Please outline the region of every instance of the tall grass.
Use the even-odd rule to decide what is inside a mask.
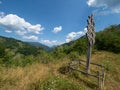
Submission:
[[[24,67],[10,68],[1,68],[0,79],[0,90],[27,90],[30,83],[34,83],[41,78],[45,77],[49,73],[49,69],[46,65],[40,64],[36,64],[28,66]]]
[[[65,57],[66,58],[62,58],[62,60],[57,60],[56,62],[52,63],[44,64],[36,63],[22,67],[0,67],[0,90],[97,90],[97,82],[96,78],[88,77],[87,77],[80,73],[75,71],[72,71],[65,73],[64,74],[64,70],[66,70],[66,67],[70,61],[69,58]],[[91,60],[91,62],[93,62],[106,65],[105,66],[106,72],[105,86],[104,90],[120,90],[120,64],[120,54],[116,54],[102,51],[100,52],[96,52],[92,55]],[[84,60],[86,59],[85,55],[80,56],[80,58]],[[92,66],[90,68],[96,70],[96,68]],[[62,71],[63,73],[61,73]]]

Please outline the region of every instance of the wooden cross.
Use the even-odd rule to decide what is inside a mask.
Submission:
[[[95,24],[93,20],[93,15],[92,13],[89,17],[88,15],[88,21],[87,19],[88,26],[87,27],[87,31],[86,35],[89,43],[88,44],[87,60],[86,65],[87,69],[87,73],[90,73],[90,60],[92,48],[93,44],[94,46],[95,40],[95,35],[96,37],[95,32]]]

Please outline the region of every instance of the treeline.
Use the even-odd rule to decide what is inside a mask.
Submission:
[[[103,50],[112,52],[116,53],[120,53],[120,27],[116,25],[113,25],[107,28],[102,31],[98,32],[96,38],[96,42],[95,47],[96,45],[97,50]]]

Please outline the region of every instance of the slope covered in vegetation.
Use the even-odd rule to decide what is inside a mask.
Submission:
[[[75,71],[71,71],[66,73],[61,73],[61,71],[60,69],[63,68],[62,71],[63,72],[67,71],[64,69],[68,64],[70,60],[70,58],[67,58],[67,57],[63,59],[58,59],[60,60],[53,63],[45,64],[36,63],[31,65],[27,65],[24,67],[19,67],[13,68],[15,67],[8,68],[4,67],[0,67],[0,90],[98,90],[97,82],[97,78],[87,77],[80,73]],[[95,62],[100,64],[104,64],[106,69],[106,73],[105,84],[104,90],[119,90],[120,88],[119,83],[120,85],[120,76],[119,78],[120,72],[119,73],[120,68],[120,64],[119,66],[120,61],[119,58],[120,58],[120,54],[116,54],[108,52],[97,52],[93,55],[92,56],[92,62]],[[82,55],[78,58],[85,60],[85,55]]]
[[[71,60],[82,59],[82,60],[86,60],[87,40],[85,36],[84,36],[79,39],[63,45],[57,47],[51,52],[47,52],[41,48],[34,46],[29,45],[28,43],[25,43],[21,41],[9,38],[1,37],[0,38],[0,90],[98,90],[97,82],[97,78],[88,77],[78,72],[72,70],[68,72],[68,67],[67,69],[68,64]],[[105,84],[104,90],[119,90],[120,88],[119,83],[120,85],[120,76],[119,78],[120,72],[119,73],[120,68],[120,64],[119,66],[120,60],[120,31],[120,27],[116,25],[114,25],[109,27],[102,31],[96,33],[96,43],[93,49],[91,60],[91,62],[102,64],[105,66],[106,75]],[[95,67],[91,67],[91,69],[96,70],[96,68]]]
[[[120,29],[119,25],[117,26],[113,25],[109,27],[98,33],[97,34],[96,41],[96,45],[95,45],[98,50],[104,50],[116,53],[120,53]]]
[[[119,25],[113,25],[109,27],[104,29],[105,30],[96,33],[96,42],[93,48],[93,52],[97,50],[101,50],[108,51],[116,53],[120,53],[120,29]],[[72,41],[69,43],[64,44],[55,48],[54,53],[58,54],[60,53],[69,54],[73,52],[75,52],[79,54],[79,55],[84,54],[85,54],[87,49],[87,45],[88,45],[86,36],[84,36],[74,41]]]
[[[45,55],[45,57],[47,56],[47,52],[42,48],[41,47],[33,46],[25,42],[22,42],[22,41],[11,38],[7,38],[7,37],[0,36],[0,65],[11,66],[24,66],[28,64],[31,64],[35,62],[36,61],[32,59],[36,57],[37,58],[42,57],[43,59]],[[41,59],[40,59],[41,61],[43,60]]]
[[[9,49],[16,52],[19,52],[21,54],[28,55],[32,54],[30,55],[37,55],[38,54],[38,50],[44,50],[42,48],[33,46],[27,43],[23,42],[22,41],[11,38],[4,37],[0,36],[0,46],[2,46],[7,49]]]

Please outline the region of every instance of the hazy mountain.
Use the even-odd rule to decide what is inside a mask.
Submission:
[[[52,50],[51,49],[51,48],[38,42],[26,42],[33,46],[39,47],[44,49],[48,51]]]
[[[33,46],[25,42],[18,40],[17,40],[13,38],[11,38],[0,36],[0,46],[5,48],[6,49],[7,49],[16,53],[20,53],[24,55],[37,55],[39,51],[43,51],[44,49],[41,47]]]

